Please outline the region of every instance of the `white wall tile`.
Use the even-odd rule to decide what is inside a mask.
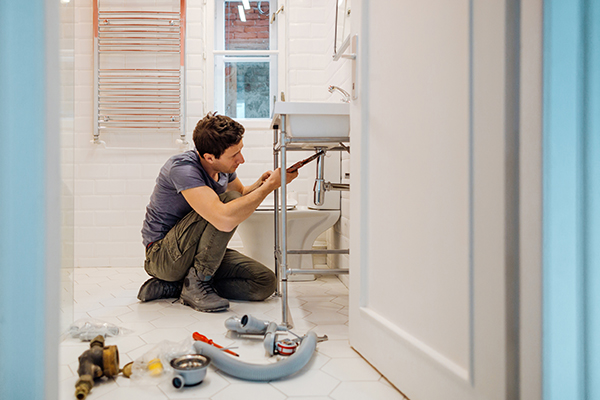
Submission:
[[[113,178],[123,179],[132,178],[140,178],[142,175],[142,170],[141,165],[137,164],[125,164],[121,165],[110,165],[110,176]]]
[[[94,225],[98,227],[117,227],[126,225],[126,215],[124,211],[110,210],[104,211],[94,211]]]
[[[147,196],[135,195],[118,195],[110,197],[110,206],[112,210],[136,210],[145,207],[147,200]]]
[[[88,243],[103,242],[101,241],[109,242],[111,238],[110,229],[109,227],[97,227],[88,225],[88,226],[75,227],[76,249],[78,249],[77,245],[79,242]]]
[[[76,196],[74,200],[76,210],[108,210],[110,207],[110,196],[92,195]]]
[[[94,222],[94,211],[92,210],[87,210],[89,211],[79,209],[74,212],[74,216],[75,224],[78,226],[93,226]]]
[[[124,194],[125,192],[126,180],[104,179],[99,179],[95,181],[96,194],[102,195],[105,194]]]

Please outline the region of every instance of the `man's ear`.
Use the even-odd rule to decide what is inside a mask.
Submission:
[[[204,153],[202,156],[203,159],[211,164],[215,161],[216,157],[213,155],[209,153]]]

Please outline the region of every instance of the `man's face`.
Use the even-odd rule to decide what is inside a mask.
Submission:
[[[227,173],[231,173],[235,172],[239,165],[244,163],[245,160],[241,152],[243,146],[243,142],[244,141],[240,140],[239,144],[233,145],[226,149],[222,155],[217,159],[215,159],[213,164],[215,169],[220,172]]]

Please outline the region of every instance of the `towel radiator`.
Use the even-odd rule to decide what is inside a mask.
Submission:
[[[100,140],[101,135],[131,133],[142,134],[151,133],[179,134],[178,142],[186,144],[184,112],[184,65],[185,43],[185,0],[174,0],[174,7],[179,2],[179,11],[167,11],[103,9],[100,0],[94,0],[94,106],[96,118],[93,141],[96,145],[104,142]]]

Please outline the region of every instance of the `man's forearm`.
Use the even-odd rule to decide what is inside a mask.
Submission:
[[[248,186],[244,186],[242,194],[244,196],[254,191],[259,187],[262,185],[263,181],[260,179],[253,183],[253,184]]]
[[[241,197],[223,204],[223,211],[222,215],[224,225],[222,230],[230,231],[236,227],[250,216],[266,197],[274,190],[262,185],[262,181],[260,183],[250,186],[252,189]]]
[[[222,231],[230,231],[251,215],[269,193],[281,186],[281,171],[279,168],[274,171],[270,171],[266,173],[254,184],[247,188],[240,183],[239,179],[235,179],[228,187],[228,190],[234,190],[242,193],[241,197],[226,203],[222,203],[214,191],[210,188],[205,186],[184,190],[182,193],[186,200],[196,212],[218,229]],[[287,173],[287,182],[289,183],[298,176],[297,171],[293,173]]]

